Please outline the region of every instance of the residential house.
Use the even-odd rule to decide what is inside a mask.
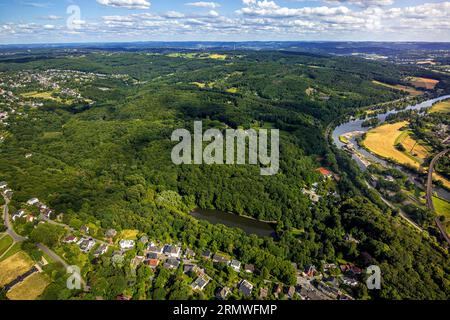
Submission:
[[[170,245],[165,245],[163,250],[164,254],[168,256],[168,257],[175,258],[180,258],[181,254],[181,247]]]
[[[195,290],[203,290],[209,282],[211,280],[205,275],[198,277],[191,285],[192,289]]]
[[[290,286],[287,291],[286,293],[287,295],[290,299],[294,298],[294,295],[296,291],[294,286]]]
[[[180,261],[177,259],[173,258],[169,258],[164,265],[165,268],[170,269],[177,269],[180,265]]]
[[[221,254],[216,254],[218,253],[214,254],[213,258],[213,262],[218,263],[223,263],[228,265],[230,263],[230,259],[227,257]]]
[[[6,188],[7,188],[7,182],[3,181],[1,182],[0,183],[0,189],[2,189],[2,190]]]
[[[190,259],[194,257],[195,257],[195,252],[192,250],[188,248],[185,251],[184,256],[185,258]]]
[[[266,288],[262,288],[261,287],[260,292],[259,298],[262,300],[267,298],[268,296],[268,289]]]
[[[211,252],[210,250],[207,250],[203,251],[201,256],[206,259],[209,259],[211,256]]]
[[[64,241],[62,242],[70,244],[72,243],[76,243],[78,239],[76,236],[72,235],[68,236],[64,239]]]
[[[343,277],[342,280],[343,284],[353,287],[357,286],[359,283],[358,281],[352,278],[347,277]]]
[[[37,198],[33,198],[29,200],[28,199],[27,204],[31,206],[31,205],[35,205],[39,203],[39,199]]]
[[[252,264],[245,264],[244,267],[244,271],[248,273],[252,273],[252,275],[255,271],[255,266]]]
[[[230,294],[230,290],[226,287],[224,287],[222,288],[216,292],[216,295],[215,295],[217,299],[222,300],[226,300],[227,296]]]
[[[140,242],[144,244],[148,243],[149,240],[147,236],[145,235],[144,235],[139,239],[139,243]]]
[[[30,223],[34,222],[35,218],[33,215],[29,214],[25,217],[27,223]]]
[[[276,285],[275,283],[274,289],[273,291],[275,295],[277,295],[281,293],[282,291],[282,285],[277,283]]]
[[[12,220],[15,221],[20,218],[21,218],[26,214],[25,210],[21,209],[22,210],[18,210],[12,217]]]
[[[138,266],[145,260],[145,257],[143,256],[135,256],[131,261],[131,267],[135,269]]]
[[[233,259],[230,264],[230,265],[235,271],[239,273],[240,271],[241,266],[241,262],[240,262],[237,260]]]
[[[253,289],[253,285],[249,282],[247,280],[243,280],[239,283],[238,287],[240,292],[246,296],[248,296],[247,297],[251,295]]]
[[[313,265],[308,265],[305,269],[304,271],[304,275],[308,277],[314,277],[317,272],[316,267]]]
[[[110,239],[114,238],[117,234],[117,231],[114,229],[108,229],[105,233],[106,238],[110,238]]]
[[[95,244],[95,241],[92,239],[83,239],[79,242],[79,246],[82,252],[87,253],[92,249]]]
[[[162,254],[163,252],[163,247],[157,245],[153,243],[150,243],[147,248],[147,251],[151,253]]]
[[[85,234],[89,234],[89,232],[90,228],[88,226],[84,225],[80,228],[80,231]]]
[[[151,268],[153,269],[157,267],[159,264],[159,260],[157,259],[148,259],[150,260],[146,260],[146,264]],[[168,267],[166,268],[172,268],[172,266]]]
[[[158,259],[159,257],[160,256],[156,253],[150,252],[151,253],[147,253],[146,258],[146,259],[150,260],[151,259]]]
[[[327,178],[331,178],[333,177],[333,173],[327,169],[323,167],[321,167],[316,170],[317,171],[324,177]]]
[[[104,254],[106,253],[108,249],[108,245],[104,244],[101,244],[97,249],[94,254],[95,256],[99,256]]]
[[[358,267],[357,267],[353,264],[348,263],[350,264],[342,265],[340,266],[341,272],[352,276],[357,276],[361,274],[362,272],[362,270]]]
[[[122,250],[129,250],[135,247],[135,241],[133,240],[124,240],[126,239],[119,241],[119,245]]]

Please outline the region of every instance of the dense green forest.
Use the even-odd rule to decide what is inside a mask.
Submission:
[[[398,84],[413,71],[389,64],[348,57],[334,57],[296,53],[243,51],[227,53],[225,60],[174,57],[163,54],[91,52],[84,54],[64,54],[22,61],[0,61],[2,76],[25,70],[73,70],[111,75],[129,75],[128,80],[99,77],[85,86],[73,81],[70,85],[95,104],[77,103],[63,105],[49,100],[40,108],[24,108],[23,112],[12,115],[7,128],[9,135],[0,147],[0,180],[6,180],[15,192],[12,207],[17,208],[31,197],[37,197],[59,212],[63,212],[65,223],[92,223],[103,229],[137,229],[156,239],[179,241],[198,250],[219,250],[233,255],[246,263],[252,263],[283,283],[295,284],[291,261],[301,266],[339,260],[356,262],[360,265],[379,264],[383,272],[382,291],[358,292],[357,297],[390,298],[447,299],[450,295],[450,267],[448,254],[434,243],[402,224],[373,191],[366,188],[356,164],[341,152],[332,150],[323,134],[329,122],[354,109],[404,97],[405,93],[373,84],[372,80]],[[280,173],[274,176],[260,176],[258,167],[246,165],[235,166],[173,165],[170,158],[172,131],[179,128],[192,128],[194,120],[202,120],[206,128],[277,128],[281,130]],[[264,220],[277,221],[278,240],[247,235],[243,232],[195,220],[187,213],[195,207],[219,209]],[[100,262],[105,268],[88,268],[84,270],[93,284],[93,294],[113,298],[127,287],[128,268],[112,268],[106,258]],[[147,297],[156,297],[171,298],[183,297],[183,288],[153,284],[144,290]],[[301,190],[311,188],[316,182],[322,198],[315,206]],[[324,165],[339,175],[338,181],[325,181],[315,169]],[[358,244],[345,241],[345,235],[350,233],[359,240]],[[450,80],[443,78],[439,88],[447,88]],[[371,261],[363,261],[362,256],[369,254]],[[56,293],[47,292],[49,297],[55,297]],[[104,283],[106,278],[118,280]],[[161,281],[169,282],[167,274]]]

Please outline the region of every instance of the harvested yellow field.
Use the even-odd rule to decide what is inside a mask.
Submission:
[[[407,121],[403,121],[392,124],[386,124],[373,129],[368,131],[365,139],[363,142],[364,146],[374,153],[384,158],[391,159],[399,163],[404,165],[408,165],[413,167],[418,168],[419,166],[418,162],[414,160],[409,156],[402,152],[397,150],[395,146],[399,138],[404,132],[399,130],[409,124]]]
[[[407,79],[414,87],[419,88],[424,88],[428,90],[430,90],[434,89],[439,82],[439,80],[430,79],[428,78],[415,77],[411,77]]]
[[[423,92],[411,87],[406,86],[402,85],[392,85],[377,81],[373,80],[372,83],[383,86],[389,88],[397,90],[404,91],[408,93],[413,96],[417,96],[423,94]]]
[[[19,276],[31,269],[34,264],[30,257],[22,251],[20,251],[7,259],[1,262],[0,263],[0,286],[7,284]]]
[[[450,189],[450,181],[441,175],[436,173],[433,173],[433,179],[438,180],[442,182],[444,186]]]
[[[450,99],[436,103],[430,110],[431,113],[450,113]]]
[[[238,92],[238,89],[234,87],[230,88],[226,90],[228,93],[233,93],[234,94]]]
[[[7,297],[12,300],[35,300],[44,292],[45,288],[49,285],[50,281],[49,281],[48,277],[41,273],[35,273],[23,281],[25,282],[20,283],[12,288],[12,290],[7,293]]]

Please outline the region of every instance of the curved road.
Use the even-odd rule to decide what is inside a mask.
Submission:
[[[427,204],[428,208],[434,212],[435,212],[435,208],[433,202],[433,175],[435,163],[448,152],[450,151],[450,149],[446,149],[435,156],[431,162],[429,167],[427,185],[426,196]],[[442,224],[438,217],[436,217],[435,222],[442,236],[446,241],[450,246],[450,239],[447,233],[445,228]]]

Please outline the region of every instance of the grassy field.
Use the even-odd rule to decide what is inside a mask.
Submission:
[[[448,99],[435,104],[430,110],[431,113],[450,113],[450,99]]]
[[[50,282],[48,278],[45,274],[39,273],[35,273],[29,277],[23,282],[15,286],[12,290],[7,293],[7,297],[12,300],[34,300],[38,298],[44,291]]]
[[[406,149],[405,153],[411,157],[416,161],[421,164],[422,164],[429,155],[430,151],[429,148],[419,141],[418,141],[411,137],[411,131],[404,131],[396,140],[395,145],[399,143]]]
[[[344,135],[340,135],[342,136],[339,136],[339,141],[345,144],[348,144],[349,142],[349,141]]]
[[[377,81],[373,80],[372,83],[386,87],[397,90],[404,91],[408,93],[413,96],[417,96],[423,94],[423,92],[412,87],[401,85],[392,85]]]
[[[52,94],[52,92],[40,92],[32,91],[21,95],[25,98],[32,98],[48,100],[53,100],[58,102],[62,102],[62,99],[53,97]]]
[[[8,283],[13,280],[18,276],[28,271],[34,264],[30,257],[25,253],[21,251],[17,253],[5,260],[0,263],[0,287]]]
[[[445,224],[447,233],[450,233],[450,203],[444,200],[437,197],[433,197],[433,203],[435,207],[436,213],[445,217]]]
[[[431,79],[427,78],[415,77],[410,77],[406,80],[410,82],[414,87],[419,88],[423,88],[429,90],[430,90],[434,89],[439,82],[438,80]]]
[[[13,239],[8,235],[0,236],[0,256],[12,245],[13,241]]]
[[[7,252],[0,260],[0,262],[4,261],[15,254],[22,250],[21,245],[21,243],[15,243],[11,248],[7,250]]]
[[[137,234],[140,232],[137,230],[124,230],[122,231],[121,231],[118,237],[118,239],[136,240],[137,238]]]

